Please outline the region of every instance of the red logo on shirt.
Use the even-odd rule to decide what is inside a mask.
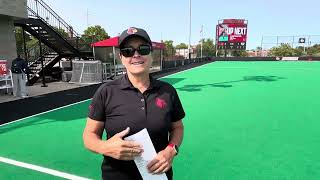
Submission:
[[[89,108],[90,112],[93,111],[94,108],[93,105],[89,105]]]
[[[156,98],[156,103],[157,107],[162,108],[160,109],[164,109],[167,105],[166,101],[160,98]]]

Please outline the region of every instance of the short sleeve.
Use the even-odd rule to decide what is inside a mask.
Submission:
[[[171,122],[175,122],[180,120],[184,118],[185,117],[185,113],[180,100],[176,90],[174,88],[173,98],[172,96],[173,100],[173,108],[171,114]]]
[[[103,87],[105,86],[100,86],[96,92],[95,93],[92,100],[90,105],[89,106],[89,110],[88,117],[91,119],[98,121],[104,122],[105,120],[105,106],[106,88]]]

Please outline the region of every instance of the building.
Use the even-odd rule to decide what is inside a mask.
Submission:
[[[12,60],[17,56],[16,42],[15,35],[14,20],[22,18],[27,18],[27,0],[0,0],[0,60],[7,60],[7,67],[10,68]]]
[[[247,53],[248,53],[248,57],[267,57],[269,54],[269,50],[248,50]]]
[[[177,57],[183,57],[184,59],[188,59],[189,57],[189,49],[176,49],[175,52],[176,50],[175,55]],[[196,58],[197,56],[196,46],[191,46],[191,58]]]

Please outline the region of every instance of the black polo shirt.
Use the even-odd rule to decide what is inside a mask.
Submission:
[[[94,120],[100,121],[105,123],[105,129],[108,139],[117,133],[124,130],[128,127],[131,127],[128,136],[136,133],[146,127],[148,131],[154,146],[157,152],[164,150],[168,144],[168,135],[171,123],[182,119],[185,115],[183,108],[175,88],[171,85],[165,82],[154,79],[150,76],[150,87],[143,93],[133,86],[126,74],[121,77],[113,81],[101,85],[95,94],[90,105],[88,117]],[[103,179],[128,180],[142,179],[136,166],[133,161],[123,161],[114,159],[110,157],[105,156],[102,165],[102,173]],[[172,180],[172,168],[166,173],[168,178]]]

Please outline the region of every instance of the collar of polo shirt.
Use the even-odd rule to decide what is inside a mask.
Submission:
[[[130,81],[126,73],[122,78],[121,81],[121,89],[125,89],[129,88],[131,89],[135,89],[135,88]],[[150,88],[147,89],[157,88],[160,87],[159,83],[150,75],[149,74],[150,82]]]

